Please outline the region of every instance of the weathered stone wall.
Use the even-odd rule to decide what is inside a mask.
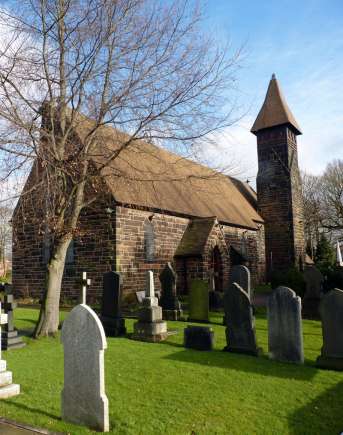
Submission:
[[[78,232],[71,247],[71,262],[66,262],[62,284],[62,301],[78,301],[81,289],[81,276],[83,271],[87,271],[92,281],[88,294],[88,303],[95,303],[101,295],[102,283],[102,275],[114,264],[115,250],[115,214],[107,214],[105,204],[99,201],[82,212]],[[15,293],[17,297],[41,298],[45,285],[47,263],[45,227],[40,224],[41,218],[39,208],[33,206],[30,201],[22,201],[13,218],[13,265],[12,280]]]
[[[154,271],[155,285],[156,290],[160,289],[159,274],[167,262],[172,262],[177,247],[187,226],[189,219],[157,213],[118,206],[116,210],[117,231],[116,236],[116,247],[117,269],[122,273],[123,281],[123,294],[133,293],[137,291],[145,290],[146,275],[146,271],[150,270]],[[152,260],[147,259],[145,241],[145,223],[149,221],[153,229],[154,237],[154,252]]]
[[[246,241],[247,251],[253,282],[260,282],[264,277],[264,244],[261,237],[263,230],[257,231],[245,230],[224,225],[215,225],[208,240],[202,257],[180,258],[174,260],[174,255],[190,219],[116,205],[103,200],[97,202],[82,212],[78,233],[74,239],[72,261],[66,265],[62,286],[62,300],[77,302],[80,294],[80,280],[82,271],[87,271],[92,282],[88,292],[88,303],[94,303],[100,300],[102,289],[102,275],[113,266],[122,273],[124,297],[130,301],[135,300],[134,292],[145,289],[146,270],[154,270],[156,290],[160,288],[158,275],[168,260],[173,263],[178,275],[178,291],[186,294],[193,278],[208,279],[213,247],[218,246],[221,255],[223,271],[223,288],[225,288],[229,279],[230,261],[228,250],[230,244],[240,249],[243,235]],[[18,210],[13,220],[14,235],[13,244],[13,285],[17,296],[40,298],[44,289],[46,265],[44,258],[44,228],[41,228],[34,201],[22,204],[24,210]],[[146,237],[145,233],[147,221],[152,228],[154,236],[153,247],[153,257],[147,255]]]
[[[290,267],[299,265],[299,258],[303,259],[304,253],[303,212],[301,189],[297,157],[296,137],[293,131],[286,126],[279,126],[260,131],[257,135],[258,145],[258,161],[259,167],[257,179],[257,190],[259,211],[265,221],[265,235],[266,259],[268,275],[275,270],[284,270]]]

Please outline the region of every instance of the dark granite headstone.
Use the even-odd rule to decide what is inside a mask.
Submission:
[[[317,367],[343,371],[343,290],[337,289],[333,289],[324,295],[322,298],[319,306],[319,310],[322,322],[323,345],[321,350],[321,354],[317,359]]]
[[[224,303],[226,327],[226,335],[227,345],[224,349],[225,351],[248,354],[256,356],[259,354],[259,348],[257,347],[256,336],[255,332],[253,311],[248,294],[236,283],[232,283],[224,295]]]
[[[305,294],[303,300],[303,310],[302,310],[304,317],[309,318],[319,318],[319,306],[324,278],[321,272],[313,265],[306,265],[304,272],[304,278],[306,285],[306,289]]]
[[[168,262],[159,276],[160,281],[162,290],[161,291],[160,305],[163,311],[163,319],[168,320],[178,320],[182,314],[181,305],[177,297],[176,292],[176,281],[177,277],[170,263]]]
[[[8,319],[8,323],[5,325],[1,334],[1,346],[2,350],[8,350],[25,347],[26,343],[22,341],[22,337],[19,336],[17,331],[14,326],[14,310],[18,305],[14,302],[14,298],[12,294],[5,293],[3,307]]]
[[[184,345],[186,348],[190,348],[198,350],[202,350],[206,351],[213,350],[214,344],[214,333],[212,328],[200,326],[189,326],[184,329]]]
[[[236,282],[248,295],[251,300],[252,295],[251,294],[251,285],[250,272],[248,268],[246,266],[242,265],[236,265],[232,267],[232,268],[230,276],[230,283],[232,283]]]
[[[125,321],[121,314],[121,305],[120,274],[113,271],[103,274],[103,294],[100,318],[107,336],[118,336],[126,334]]]
[[[269,354],[270,358],[280,361],[299,363],[304,363],[303,341],[302,330],[301,307],[301,300],[294,291],[286,287],[279,286],[269,297],[267,306],[268,312],[268,332]]]

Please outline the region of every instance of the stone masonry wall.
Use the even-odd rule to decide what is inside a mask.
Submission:
[[[299,258],[304,256],[303,216],[301,190],[297,156],[296,136],[287,126],[280,126],[258,132],[258,157],[259,167],[257,179],[258,207],[261,214],[265,221],[265,238],[267,270],[269,275],[276,270],[282,270],[299,265]]]
[[[182,258],[174,259],[174,254],[185,230],[189,222],[188,218],[118,206],[104,200],[97,202],[82,212],[78,234],[74,238],[72,253],[72,261],[66,265],[62,285],[62,300],[76,303],[80,295],[80,280],[82,271],[87,271],[92,282],[88,292],[87,302],[91,304],[100,301],[102,290],[102,275],[113,266],[122,273],[124,297],[130,301],[135,301],[135,291],[145,290],[146,270],[154,270],[156,290],[160,289],[159,273],[168,261],[172,262],[178,275],[178,292],[186,293],[192,278],[208,279],[212,249],[217,245],[221,255],[223,267],[223,289],[227,285],[230,267],[228,248],[230,244],[240,249],[244,234],[247,245],[249,265],[254,283],[263,280],[264,260],[264,245],[261,241],[262,231],[249,231],[224,225],[215,226],[207,242],[203,257]],[[46,265],[44,258],[44,228],[41,228],[34,201],[27,201],[23,210],[18,209],[13,219],[14,236],[13,241],[13,285],[16,296],[40,298],[44,290]],[[147,257],[145,230],[147,221],[152,226],[154,235],[153,248],[153,259]]]

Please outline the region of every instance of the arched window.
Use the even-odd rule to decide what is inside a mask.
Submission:
[[[248,256],[248,252],[247,239],[245,231],[242,235],[241,240],[241,253],[243,257],[247,258]]]
[[[65,261],[66,265],[70,265],[74,264],[75,258],[75,249],[74,240],[71,240],[70,244],[69,245],[67,250],[66,257]]]
[[[154,261],[155,247],[155,239],[154,228],[152,223],[151,220],[146,220],[144,224],[144,243],[145,257],[146,261]]]

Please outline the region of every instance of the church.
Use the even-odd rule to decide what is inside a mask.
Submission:
[[[146,270],[154,271],[156,289],[160,287],[158,275],[167,262],[171,262],[177,274],[177,290],[179,294],[187,294],[192,279],[199,278],[208,281],[211,289],[221,292],[227,287],[232,266],[236,264],[245,264],[250,268],[253,284],[266,282],[274,271],[285,270],[291,267],[301,268],[305,259],[302,198],[297,153],[297,137],[301,131],[285,100],[277,80],[273,74],[262,107],[251,130],[257,139],[258,168],[256,193],[248,184],[143,141],[128,147],[115,159],[116,173],[106,173],[102,181],[102,191],[97,201],[84,209],[80,218],[79,229],[68,250],[62,285],[62,300],[70,302],[78,300],[80,292],[80,276],[85,270],[93,281],[88,292],[90,304],[100,300],[102,292],[102,275],[112,268],[121,273],[123,297],[129,302],[135,300],[135,292],[145,289]],[[13,233],[13,288],[16,296],[40,298],[44,289],[46,268],[49,257],[49,242],[32,216],[32,202],[26,192],[19,200],[12,219]],[[115,146],[118,131],[107,126],[103,140],[109,148]],[[130,177],[119,177],[118,173],[130,173]]]

